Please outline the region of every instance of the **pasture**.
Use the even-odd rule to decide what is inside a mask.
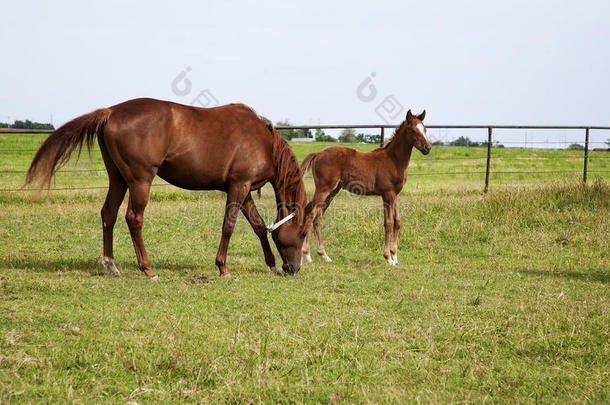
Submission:
[[[482,194],[486,149],[480,148],[435,147],[427,158],[415,151],[406,186],[399,198],[403,223],[396,267],[389,267],[382,258],[383,234],[381,200],[377,197],[357,198],[341,192],[328,210],[323,223],[326,248],[334,262],[326,263],[312,251],[313,264],[305,265],[295,277],[270,277],[257,238],[241,215],[231,241],[227,263],[233,279],[219,280],[215,263],[225,198],[221,192],[188,192],[169,187],[154,187],[145,216],[144,233],[147,249],[161,282],[152,284],[138,270],[126,223],[119,220],[115,229],[115,258],[124,278],[106,277],[101,264],[101,226],[99,213],[105,194],[103,189],[52,191],[47,198],[32,202],[29,193],[0,192],[0,403],[27,402],[141,403],[216,402],[414,402],[608,402],[610,398],[610,292],[607,285],[610,280],[610,160],[605,152],[591,152],[589,184],[582,186],[582,151],[494,149],[490,193]],[[59,174],[54,187],[106,186],[106,174],[102,170]],[[0,172],[26,170],[34,151],[0,152]],[[36,149],[44,135],[0,135],[0,149]],[[256,202],[266,222],[274,218],[275,206],[268,185]],[[20,187],[22,173],[1,173],[0,189]],[[75,168],[93,170],[104,168],[96,152],[90,162],[85,154]],[[299,160],[324,144],[292,144]],[[306,180],[309,196],[313,190],[310,174]],[[532,174],[505,174],[511,171],[537,171]]]

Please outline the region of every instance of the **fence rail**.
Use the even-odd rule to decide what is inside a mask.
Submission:
[[[566,126],[550,125],[426,125],[427,129],[486,129],[488,133],[487,140],[487,151],[486,156],[474,157],[456,157],[427,159],[432,161],[449,160],[486,160],[485,172],[462,171],[419,173],[410,173],[409,176],[460,175],[485,174],[484,192],[488,192],[490,181],[492,153],[493,147],[494,130],[514,129],[535,130],[583,130],[583,141],[584,145],[583,156],[583,171],[566,170],[558,171],[553,170],[547,171],[494,171],[494,173],[503,174],[564,173],[582,172],[583,183],[587,182],[588,173],[603,173],[610,172],[609,170],[589,170],[589,148],[591,144],[600,144],[604,142],[590,142],[590,130],[610,130],[610,126],[594,126],[570,125]],[[277,130],[320,129],[378,129],[380,133],[380,146],[383,146],[385,139],[385,130],[398,128],[398,125],[380,124],[344,125],[286,125],[276,126]],[[4,128],[0,128],[0,134],[47,134],[53,132],[52,130],[39,130]],[[88,187],[63,187],[49,189],[56,190],[104,189],[108,187],[98,186],[90,186]],[[106,169],[71,169],[58,171],[59,173],[94,172],[101,172]],[[38,149],[27,149],[0,149],[0,152],[18,152],[34,151]],[[571,142],[554,141],[550,142],[540,142],[530,141],[529,144],[566,144]],[[0,170],[0,174],[6,173],[19,174],[26,173],[26,170]],[[29,191],[29,189],[0,189],[0,191]],[[573,159],[577,156],[557,156],[556,158]],[[501,159],[520,159],[516,157],[501,157]],[[152,184],[156,186],[165,186],[169,184]],[[550,159],[553,157],[540,157],[540,159]],[[515,142],[502,142],[506,144],[512,144]],[[601,158],[610,160],[610,156]]]

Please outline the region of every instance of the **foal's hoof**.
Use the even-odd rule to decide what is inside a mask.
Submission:
[[[153,277],[149,278],[150,281],[157,282],[159,281],[159,277],[160,276],[156,275]]]
[[[278,270],[276,266],[272,266],[274,267],[270,267],[270,275],[281,276],[285,275],[279,270]]]
[[[392,266],[396,266],[398,263],[398,262],[394,260],[395,259],[391,257],[387,259],[388,264]]]
[[[226,273],[221,275],[221,278],[228,280],[232,279],[231,278],[231,276],[229,272]]]
[[[313,261],[310,254],[308,253],[303,255],[306,263],[312,263]]]
[[[327,262],[332,262],[332,260],[325,252],[322,256],[323,259]]]
[[[394,263],[394,265],[398,265],[397,254],[394,254],[392,257],[392,259]]]

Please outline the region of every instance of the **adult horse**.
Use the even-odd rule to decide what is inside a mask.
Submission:
[[[142,235],[143,217],[153,179],[157,175],[175,186],[192,190],[220,190],[227,193],[226,206],[221,239],[215,262],[222,277],[230,276],[226,266],[227,248],[240,209],[259,237],[267,265],[273,273],[279,274],[267,237],[267,229],[254,204],[250,192],[270,181],[275,191],[279,222],[273,227],[272,236],[283,261],[283,270],[290,275],[300,270],[302,244],[305,236],[304,215],[306,196],[299,165],[287,142],[282,139],[270,123],[264,121],[250,108],[242,104],[231,104],[214,108],[200,108],[152,99],[142,98],[128,101],[109,108],[99,109],[70,121],[55,131],[46,139],[37,152],[27,173],[25,184],[37,182],[39,191],[49,183],[57,169],[68,160],[73,151],[78,148],[79,155],[84,143],[90,151],[96,135],[109,179],[108,193],[101,212],[103,231],[103,264],[109,274],[120,277],[113,255],[113,230],[118,210],[128,189],[129,195],[126,218],[140,269],[149,279],[157,280],[144,246]]]
[[[405,120],[396,131],[392,140],[383,148],[379,148],[369,152],[362,152],[342,146],[331,146],[322,151],[309,154],[304,160],[301,167],[304,176],[311,166],[315,185],[315,193],[310,203],[312,212],[305,226],[309,230],[312,220],[316,239],[317,251],[326,261],[331,261],[324,248],[321,230],[322,216],[336,195],[343,188],[358,195],[381,195],[384,205],[384,217],[385,239],[383,255],[390,265],[398,265],[397,256],[398,233],[400,226],[400,218],[397,197],[406,181],[406,172],[414,146],[426,156],[432,148],[426,137],[426,129],[423,123],[425,116],[425,109],[420,115],[414,116],[409,109]],[[310,235],[308,233],[303,248],[306,261],[311,262],[310,249]]]

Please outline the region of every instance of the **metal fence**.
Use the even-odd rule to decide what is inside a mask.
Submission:
[[[538,125],[426,125],[426,129],[487,129],[488,134],[487,141],[487,149],[484,192],[488,192],[490,178],[492,150],[493,146],[493,129],[502,129],[565,130],[582,130],[584,138],[583,163],[583,183],[587,182],[589,154],[589,136],[591,130],[610,130],[609,126],[560,126]],[[380,147],[383,147],[385,140],[385,129],[396,129],[399,125],[315,125],[311,126],[307,125],[301,126],[277,126],[277,130],[286,129],[306,129],[310,130],[315,129],[380,129]],[[559,174],[565,171],[558,171]],[[510,172],[514,174],[520,172]]]
[[[438,175],[485,174],[484,191],[488,192],[490,181],[491,165],[494,136],[494,130],[502,129],[545,130],[576,130],[584,132],[582,142],[584,146],[582,158],[583,159],[582,180],[586,184],[589,171],[590,130],[610,130],[610,126],[555,126],[533,125],[426,125],[427,129],[487,130],[486,156],[479,158],[465,158],[459,157],[432,159],[426,160],[451,160],[468,159],[472,160],[481,159],[486,159],[485,171],[477,172],[454,171],[443,173],[438,172],[430,173],[419,173],[415,175]],[[304,130],[327,129],[335,130],[350,129],[378,129],[380,136],[380,146],[383,146],[386,139],[386,129],[395,129],[399,125],[366,125],[305,125],[275,126],[279,130]],[[54,131],[48,130],[36,130],[0,128],[0,134],[47,134]],[[546,173],[574,173],[574,171],[559,171],[493,171],[493,173],[503,174]],[[103,186],[90,186],[86,187],[64,187],[52,188],[49,190],[70,190],[103,189],[108,188]],[[59,173],[105,172],[103,168],[97,169],[68,169],[60,170]],[[15,148],[11,149],[0,149],[0,153],[36,151],[38,149],[24,149]],[[0,170],[0,174],[25,174],[27,170],[9,169],[11,170]],[[13,188],[0,188],[0,192],[32,191],[31,189]],[[156,183],[152,186],[167,186],[170,184]],[[610,172],[610,170],[596,170],[595,173]],[[558,143],[556,142],[540,142],[544,143]],[[606,158],[610,160],[610,154]]]

